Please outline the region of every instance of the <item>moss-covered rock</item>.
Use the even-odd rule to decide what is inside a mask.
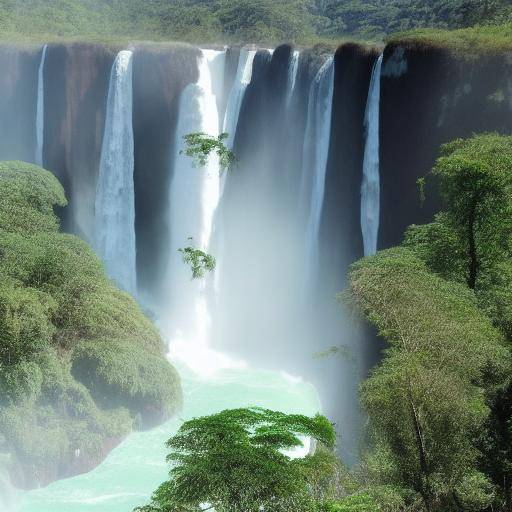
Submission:
[[[178,374],[164,357],[163,344],[158,332],[131,296],[119,290],[106,276],[101,263],[90,248],[78,238],[59,232],[59,223],[53,208],[67,204],[62,187],[52,174],[35,166],[19,162],[0,163],[0,452],[6,454],[13,480],[21,487],[44,485],[53,480],[88,470],[100,462],[107,452],[134,428],[148,427],[163,421],[176,411],[181,402],[181,388]]]

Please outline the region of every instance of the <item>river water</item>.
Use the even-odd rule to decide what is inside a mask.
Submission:
[[[251,369],[222,369],[205,379],[199,377],[185,366],[179,364],[178,368],[182,377],[184,392],[184,407],[182,413],[162,426],[147,432],[134,433],[112,452],[102,464],[87,474],[56,482],[45,488],[19,494],[16,499],[18,506],[13,509],[17,512],[130,512],[134,507],[147,503],[150,494],[168,476],[168,467],[165,461],[166,451],[164,443],[179,427],[182,422],[193,417],[211,414],[225,409],[249,406],[259,406],[290,413],[313,415],[320,410],[318,395],[312,385],[289,375]]]

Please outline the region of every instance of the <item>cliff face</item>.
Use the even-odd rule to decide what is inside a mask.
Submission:
[[[360,258],[363,254],[363,247],[360,218],[360,194],[365,138],[364,119],[370,79],[373,65],[377,57],[377,51],[360,45],[347,44],[340,47],[335,54],[335,78],[332,113],[331,138],[324,202],[322,238],[324,265],[331,269],[338,267],[346,270],[350,263]],[[331,296],[344,286],[343,277],[336,282],[331,282]]]
[[[63,229],[77,234],[89,242],[93,242],[94,202],[101,149],[110,74],[111,67],[116,53],[115,49],[97,45],[74,44],[70,45],[51,45],[48,49],[44,72],[45,98],[44,167],[52,171],[64,185],[70,206],[62,212]]]
[[[327,56],[325,47],[303,50],[294,76],[290,65],[293,48],[283,44],[272,53],[261,49],[254,58],[253,77],[242,102],[234,150],[238,160],[236,168],[229,174],[216,225],[222,228],[224,265],[229,269],[219,293],[216,348],[231,344],[230,348],[265,364],[272,358],[276,367],[285,365],[315,381],[330,407],[337,408],[340,387],[357,396],[357,381],[333,362],[329,371],[323,361],[311,371],[311,339],[323,339],[332,346],[357,337],[343,331],[341,315],[333,296],[344,287],[346,267],[363,254],[360,220],[360,196],[365,138],[364,117],[371,74],[378,53],[377,49],[347,43],[336,50],[330,140],[320,232],[318,289],[313,301],[303,297],[304,287],[298,278],[304,271],[304,204],[300,201],[310,84]],[[425,205],[420,204],[416,181],[430,171],[442,143],[480,131],[512,132],[512,55],[502,54],[470,60],[444,50],[394,43],[385,48],[381,85],[380,138],[381,216],[379,247],[384,248],[400,243],[406,226],[431,220],[440,203],[433,185],[428,188]],[[136,45],[133,63],[133,120],[135,151],[135,190],[138,290],[157,302],[169,248],[168,205],[180,92],[198,79],[198,49],[184,45]],[[62,181],[71,206],[60,212],[64,229],[92,242],[95,197],[110,73],[118,47],[86,44],[49,45],[44,72],[45,100],[44,165]],[[34,160],[37,81],[42,47],[0,46],[0,63],[5,71],[0,78],[0,123],[0,159]],[[97,464],[122,436],[106,436],[96,453],[49,467],[39,483],[85,471]],[[218,110],[222,118],[237,69],[239,48],[227,51],[223,94],[218,99]],[[141,410],[144,427],[160,422],[169,415],[157,405]],[[82,370],[97,363],[88,359],[73,369],[90,388],[94,387]],[[20,486],[35,485],[34,477],[20,469],[14,472]],[[370,363],[375,355],[367,342],[358,346],[363,363]],[[322,329],[307,333],[314,316]],[[340,418],[344,411],[334,410],[330,416]]]
[[[0,64],[2,71],[0,78],[0,90],[2,99],[0,103],[0,128],[2,135],[0,139],[0,154],[2,159],[17,159],[33,162],[36,132],[34,120],[36,115],[37,81],[37,76],[40,57],[40,47],[26,47],[21,51],[15,46],[6,45],[0,47]]]
[[[439,145],[459,137],[466,137],[478,132],[493,131],[509,134],[512,130],[512,55],[504,54],[473,59],[454,55],[444,50],[436,50],[418,47],[408,48],[395,45],[386,47],[384,59],[381,99],[381,227],[378,245],[383,248],[395,245],[401,241],[404,230],[409,224],[428,222],[439,208],[439,200],[433,187],[427,188],[425,205],[421,206],[416,180],[429,172],[439,152]]]
[[[161,47],[141,46],[134,55],[133,82],[134,105],[133,112],[135,155],[135,192],[138,285],[150,295],[158,292],[166,261],[163,256],[169,244],[169,227],[164,221],[168,206],[170,183],[173,173],[171,157],[175,142],[174,136],[178,113],[180,93],[187,85],[196,81],[198,77],[197,59],[199,55],[198,50],[191,47],[170,45]]]

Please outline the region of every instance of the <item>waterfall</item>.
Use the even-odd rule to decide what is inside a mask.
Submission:
[[[229,134],[224,144],[231,150],[233,149],[240,112],[246,90],[252,78],[252,73],[254,58],[257,51],[241,48],[236,74],[234,82],[229,94],[223,125],[223,132]],[[217,230],[216,236],[217,240],[216,244],[217,254],[217,270],[215,274],[215,288],[218,293],[220,283],[220,277],[223,269],[224,251],[224,241],[222,228]],[[220,178],[220,197],[222,197],[227,179],[227,174],[223,172]],[[221,218],[218,223],[222,223]]]
[[[298,70],[298,67],[300,52],[296,50],[292,54],[290,60],[288,72],[288,83],[286,101],[286,105],[288,109],[290,105],[293,97],[295,89]]]
[[[190,267],[183,262],[179,249],[190,246],[209,252],[215,215],[220,197],[220,169],[217,154],[210,155],[206,167],[196,167],[191,159],[184,152],[185,147],[184,136],[191,133],[202,132],[212,136],[219,136],[219,117],[216,98],[211,85],[217,80],[212,74],[211,64],[218,58],[221,52],[203,49],[198,60],[199,78],[197,83],[188,85],[181,94],[173,160],[174,170],[170,190],[169,226],[171,235],[169,264],[166,282],[169,296],[166,306],[164,329],[170,340],[170,351],[173,356],[181,359],[204,376],[218,367],[226,364],[227,358],[209,349],[211,322],[209,307],[209,293],[212,275],[207,275],[204,279],[192,280]]]
[[[318,263],[318,241],[325,187],[325,181],[330,142],[332,107],[334,84],[334,57],[329,57],[322,66],[314,78],[310,88],[306,128],[303,151],[303,165],[300,197],[301,215],[306,217],[305,242],[308,274],[306,278],[310,280],[316,271]]]
[[[46,60],[47,48],[45,44],[42,50],[41,59],[38,72],[37,106],[36,119],[36,142],[35,163],[40,166],[43,166],[43,155],[44,133],[44,68]]]
[[[229,135],[225,145],[232,150],[236,132],[239,115],[246,89],[252,78],[252,70],[254,58],[256,54],[256,50],[249,50],[243,47],[240,52],[239,60],[234,84],[230,92],[228,100],[226,113],[224,118],[223,131]]]
[[[380,90],[383,55],[381,55],[376,62],[373,69],[370,84],[365,115],[365,121],[366,139],[363,164],[363,177],[361,191],[361,226],[365,256],[376,254],[379,226],[380,206],[379,143],[380,111]]]
[[[13,486],[9,475],[4,469],[0,467],[0,512],[16,512],[18,509],[20,492],[16,489]]]
[[[127,291],[133,294],[136,292],[136,265],[134,183],[133,179],[134,165],[134,145],[132,121],[132,51],[121,51],[117,56],[112,67],[108,94],[106,118],[95,203],[95,230],[96,248],[105,265],[108,275]]]

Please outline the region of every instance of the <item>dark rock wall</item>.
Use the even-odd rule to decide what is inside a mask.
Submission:
[[[200,51],[191,47],[173,45],[160,47],[144,46],[138,49],[134,55],[133,80],[134,105],[133,110],[135,154],[135,169],[134,174],[135,190],[137,256],[138,285],[144,294],[157,295],[167,259],[164,248],[168,246],[170,234],[167,218],[169,192],[173,169],[171,158],[174,148],[174,135],[178,114],[180,93],[189,84],[198,80],[197,60]]]
[[[452,56],[443,51],[417,48],[411,49],[392,46],[385,49],[381,96],[381,227],[378,245],[382,248],[395,245],[402,240],[404,230],[409,224],[429,222],[440,206],[438,196],[433,183],[427,188],[427,201],[421,206],[416,181],[429,172],[438,154],[440,145],[458,137],[467,137],[475,133],[487,131],[512,133],[512,56],[506,55],[469,60]]]
[[[100,45],[73,44],[71,45],[49,45],[44,72],[45,98],[44,166],[55,174],[64,186],[70,206],[62,211],[63,228],[80,236],[92,243],[94,219],[94,205],[102,142],[109,82],[111,69],[117,50]]]
[[[37,80],[41,51],[39,46],[20,47],[3,44],[0,48],[0,68],[2,72],[0,76],[0,160],[20,160],[34,162],[36,129],[35,125],[37,98]]]
[[[321,234],[323,265],[330,269],[339,269],[338,279],[330,279],[332,294],[343,287],[343,277],[349,264],[363,256],[363,245],[360,218],[360,207],[362,175],[362,166],[365,142],[364,118],[372,69],[378,55],[377,51],[353,44],[347,44],[340,47],[335,54],[335,70],[331,134],[331,143],[327,169],[322,230]]]

